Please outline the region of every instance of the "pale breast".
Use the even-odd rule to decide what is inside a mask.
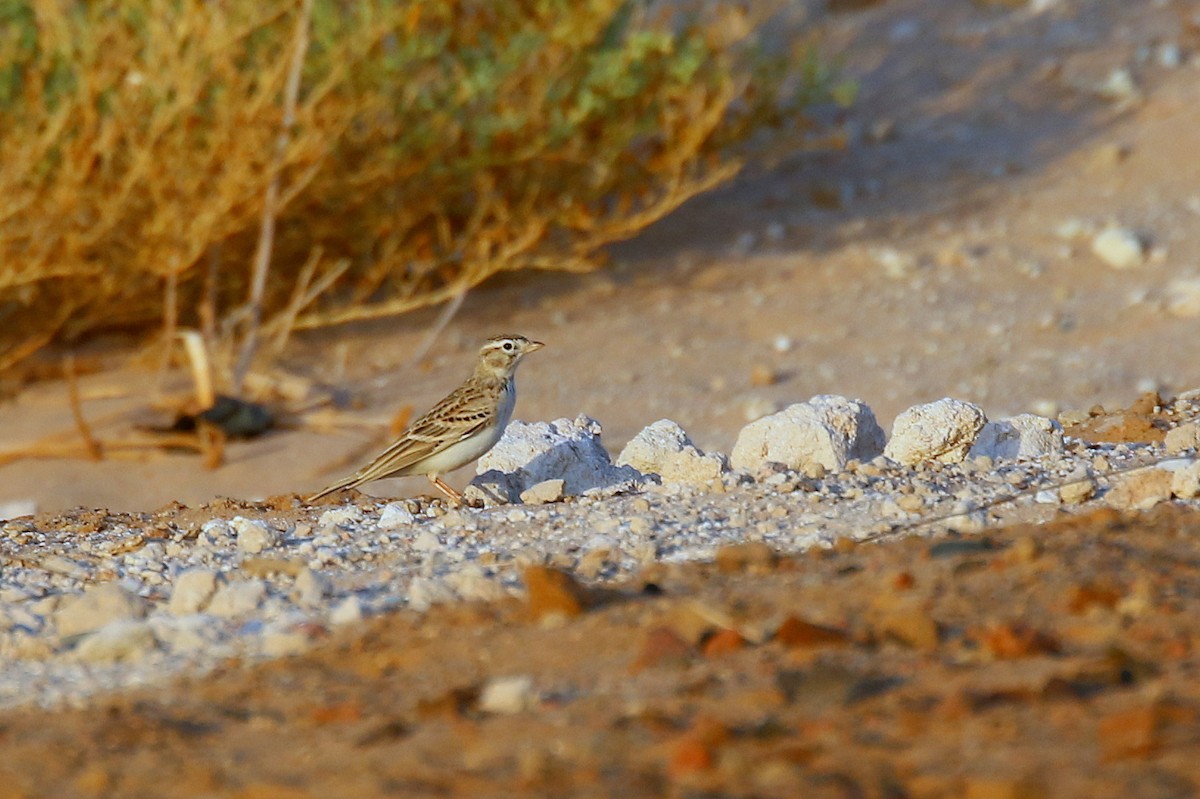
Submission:
[[[421,461],[410,470],[406,470],[405,474],[445,474],[466,465],[479,458],[494,446],[501,437],[504,428],[499,425],[494,425],[482,430],[473,437],[460,441]]]
[[[443,474],[454,470],[473,462],[492,448],[500,439],[511,418],[515,405],[515,387],[511,379],[500,394],[495,423],[479,431],[476,435],[458,442],[416,464],[404,474]]]
[[[497,411],[497,424],[500,430],[501,435],[511,419],[515,407],[516,399],[515,379],[509,379],[506,383],[499,399]],[[499,440],[499,434],[496,439]]]

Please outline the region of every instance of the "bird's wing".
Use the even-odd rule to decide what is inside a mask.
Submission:
[[[495,422],[497,405],[495,395],[504,389],[504,384],[484,386],[468,383],[449,395],[412,423],[398,439],[371,462],[354,474],[324,489],[310,499],[316,499],[344,488],[356,487],[371,481],[396,475],[403,470],[485,429]]]

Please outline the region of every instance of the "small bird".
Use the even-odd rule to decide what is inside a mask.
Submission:
[[[515,371],[524,355],[542,348],[544,344],[519,335],[492,337],[480,348],[473,373],[465,382],[409,426],[394,443],[371,462],[355,473],[329,486],[305,500],[311,502],[342,489],[355,488],[374,480],[401,476],[426,475],[434,486],[456,503],[462,503],[462,495],[442,480],[440,476],[480,458],[498,442],[512,415],[516,400]]]

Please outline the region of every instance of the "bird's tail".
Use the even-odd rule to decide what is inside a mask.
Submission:
[[[308,497],[303,501],[306,503],[312,503],[324,497],[341,490],[358,486],[362,482],[357,474],[347,477],[324,488],[320,491]]]

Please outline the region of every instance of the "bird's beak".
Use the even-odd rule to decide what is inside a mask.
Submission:
[[[542,342],[538,341],[529,341],[526,351],[529,352],[535,351],[544,347],[546,345]]]

